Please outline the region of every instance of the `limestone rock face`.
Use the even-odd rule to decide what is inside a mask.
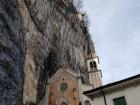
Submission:
[[[0,0],[0,105],[21,105],[22,97],[22,90],[24,74],[23,72],[24,58],[25,55],[24,50],[24,38],[21,30],[20,17],[18,12],[18,8],[16,2],[16,0]]]
[[[61,2],[63,0],[17,0],[19,8],[20,15],[22,19],[22,28],[25,36],[26,46],[26,55],[24,71],[25,75],[24,92],[24,102],[28,101],[39,102],[45,94],[45,88],[48,75],[50,76],[54,74],[58,68],[59,68],[63,65],[68,65],[77,71],[80,70],[82,74],[85,81],[87,81],[88,76],[86,62],[85,57],[90,53],[95,51],[94,47],[87,29],[78,17],[78,13],[77,13],[75,8],[72,4],[66,5],[65,3]]]
[[[45,94],[46,83],[48,76],[52,76],[57,70],[59,68],[64,65],[68,65],[76,71],[80,71],[83,77],[83,81],[88,83],[88,74],[85,57],[90,53],[95,52],[93,43],[92,42],[85,23],[81,18],[79,20],[79,14],[76,9],[71,2],[67,4],[62,0],[0,0],[0,105],[20,105],[18,100],[20,100],[22,96],[22,87],[23,89],[23,96],[24,102],[38,102],[42,99]],[[24,70],[24,74],[22,71],[23,65],[25,61]],[[24,50],[24,44],[26,48],[26,56]],[[24,36],[25,38],[25,45],[24,42]],[[5,103],[11,103],[9,104],[3,104]],[[18,6],[17,9],[16,2]],[[24,61],[24,56],[26,57]],[[24,86],[23,83],[23,79],[24,81]]]

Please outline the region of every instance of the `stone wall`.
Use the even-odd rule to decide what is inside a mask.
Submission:
[[[95,52],[94,47],[89,34],[88,31],[87,27],[84,25],[84,21],[79,20],[78,15],[78,14],[75,7],[71,4],[68,5],[61,1],[64,1],[62,0],[17,0],[18,5],[21,18],[22,28],[23,32],[25,36],[26,48],[26,55],[24,71],[25,75],[24,92],[24,102],[31,101],[35,102],[39,102],[43,97],[45,94],[45,90],[46,82],[48,74],[51,76],[56,72],[57,68],[59,68],[63,65],[68,65],[77,71],[80,70],[83,76],[83,81],[88,81],[88,75],[85,57],[91,52]]]

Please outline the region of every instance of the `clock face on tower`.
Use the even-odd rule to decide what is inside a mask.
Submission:
[[[95,61],[91,61],[90,63],[90,67],[96,69],[97,67],[96,62]]]

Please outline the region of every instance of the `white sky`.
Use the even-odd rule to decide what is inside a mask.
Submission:
[[[100,59],[103,76],[103,83],[105,84],[123,79],[137,74],[140,73],[140,0],[84,0],[84,8],[85,10],[88,14],[90,22],[90,31],[97,53],[98,54]]]

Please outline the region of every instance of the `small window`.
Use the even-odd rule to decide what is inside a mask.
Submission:
[[[114,105],[127,105],[126,101],[124,96],[122,97],[121,97],[113,99]]]
[[[59,105],[69,105],[65,102],[63,102]]]
[[[91,105],[90,101],[88,100],[86,100],[85,103],[85,105]]]
[[[68,84],[66,83],[61,83],[60,87],[60,91],[63,92],[65,92],[68,88]]]
[[[95,61],[91,61],[90,63],[90,67],[96,69],[97,67],[96,62]]]

